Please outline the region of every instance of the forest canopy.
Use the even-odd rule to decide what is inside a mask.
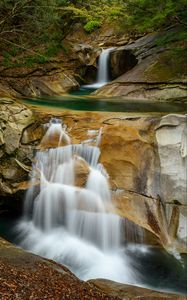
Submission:
[[[55,56],[63,46],[62,42],[64,38],[73,27],[75,23],[80,23],[86,32],[89,34],[99,28],[104,24],[114,24],[121,30],[140,32],[148,32],[172,25],[180,24],[187,27],[187,0],[119,0],[89,0],[85,1],[79,0],[72,1],[66,0],[0,0],[0,47],[3,52],[4,62],[8,64],[10,57],[15,56],[21,51],[25,51],[29,54],[29,49],[34,49],[38,52],[36,56],[39,62],[45,62],[51,56]],[[37,50],[40,45],[44,45],[45,51]],[[30,61],[32,65],[32,59],[30,56]]]

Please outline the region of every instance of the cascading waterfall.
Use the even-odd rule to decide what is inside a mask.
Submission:
[[[98,67],[97,78],[96,82],[92,84],[84,86],[84,87],[96,89],[101,87],[105,85],[110,81],[109,74],[109,62],[110,54],[114,49],[114,47],[110,47],[112,48],[103,49],[99,57],[98,63]]]
[[[57,147],[38,151],[36,155],[31,176],[32,185],[27,194],[25,204],[24,217],[18,225],[19,237],[21,246],[33,252],[64,264],[68,267],[79,277],[84,280],[95,278],[105,278],[121,282],[134,283],[135,279],[134,275],[130,267],[130,263],[121,244],[121,218],[109,212],[112,208],[111,195],[108,183],[107,174],[103,166],[98,163],[100,153],[100,149],[96,146],[90,145],[94,140],[97,145],[101,138],[101,134],[102,130],[88,132],[90,138],[82,144],[72,144],[65,127],[58,120],[52,120],[46,133],[41,143],[43,145],[51,142],[52,137],[58,138]],[[76,184],[77,178],[81,176],[77,166],[87,166],[87,173],[84,185]],[[59,146],[63,141],[65,146]]]

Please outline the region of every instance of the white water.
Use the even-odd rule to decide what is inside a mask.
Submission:
[[[121,219],[116,215],[110,214],[107,210],[112,208],[111,195],[108,183],[107,174],[102,165],[98,163],[100,152],[99,148],[95,146],[91,146],[87,143],[76,145],[69,144],[62,147],[53,148],[43,151],[39,151],[36,155],[36,162],[33,166],[32,179],[33,186],[28,192],[26,199],[24,217],[18,226],[20,242],[21,246],[33,252],[48,258],[53,259],[68,266],[77,276],[84,280],[95,278],[105,278],[116,281],[128,283],[135,283],[136,279],[130,267],[130,262],[121,244]],[[77,177],[81,174],[75,172],[75,166],[78,160],[88,167],[89,173],[85,185],[81,187],[75,185]],[[44,139],[48,137],[52,138],[53,133],[60,130],[59,139],[63,137],[67,144],[71,141],[63,126],[58,122],[52,122],[49,127]],[[101,139],[101,130],[98,130],[98,138],[94,138],[96,143]],[[88,135],[93,137],[96,132],[88,132]]]
[[[96,89],[101,87],[105,85],[110,81],[109,74],[109,61],[111,50],[112,52],[114,48],[112,47],[113,48],[103,49],[99,58],[98,65],[97,79],[95,83],[88,85],[86,85],[83,87],[90,88]]]

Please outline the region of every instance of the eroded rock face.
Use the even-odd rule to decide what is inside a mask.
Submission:
[[[31,160],[33,156],[33,152],[30,146],[22,146],[21,142],[23,133],[26,128],[33,124],[35,120],[33,112],[25,106],[20,103],[14,101],[10,99],[5,98],[0,100],[0,129],[1,135],[0,156],[0,185],[1,195],[10,196],[16,192],[18,187],[20,183],[28,179],[28,173],[31,169],[25,169],[24,166],[25,163],[31,165]]]
[[[186,230],[187,214],[186,206],[187,204],[187,116],[183,115],[171,115],[166,116],[162,118],[156,130],[156,137],[158,146],[158,150],[160,161],[160,195],[163,200],[167,203],[166,208],[166,212],[168,220],[169,228],[170,232],[168,233],[174,238],[178,238],[185,246],[187,243],[187,234]]]
[[[20,209],[23,197],[23,192],[28,188],[29,184],[28,180],[31,169],[32,160],[34,156],[33,150],[37,142],[38,137],[35,135],[35,131],[31,129],[32,133],[29,135],[29,128],[34,129],[36,119],[33,112],[24,105],[7,98],[0,98],[0,135],[1,139],[0,152],[0,190],[1,206],[11,206],[11,201],[15,211]],[[16,200],[21,200],[18,204]],[[15,201],[17,204],[13,205]],[[27,130],[28,134],[26,134]]]
[[[157,128],[156,133],[156,137],[158,146],[158,150],[160,161],[161,173],[160,177],[161,187],[161,197],[167,202],[172,202],[175,200],[179,201],[182,205],[187,205],[187,116],[183,115],[167,115],[161,119],[160,123]]]
[[[165,249],[171,253],[187,253],[187,237],[186,233],[187,211],[185,206],[181,206],[168,204],[165,205],[159,197],[157,199],[143,195],[137,194],[133,192],[125,191],[120,191],[114,194],[113,201],[115,208],[114,212],[123,217],[133,222],[142,228],[146,229],[153,234],[156,238],[158,243],[162,245]],[[144,240],[149,244],[154,243],[153,237],[147,235],[147,230],[144,233]]]
[[[114,79],[120,76],[130,70],[138,63],[138,59],[135,57],[131,51],[125,50],[122,46],[120,50],[120,48],[118,48],[111,52],[110,57],[110,65],[109,63],[110,70],[110,74],[112,79]]]
[[[6,105],[6,101],[5,99],[5,104],[0,106],[1,112],[0,118],[1,124],[1,145],[5,145],[5,153],[10,154],[11,154],[16,150],[19,148],[19,144],[21,139],[21,137],[23,130],[31,124],[32,124],[34,120],[32,112],[24,106],[20,104],[18,104],[12,101],[9,102],[10,105]],[[4,101],[2,99],[1,103]]]
[[[50,78],[43,76],[41,79],[35,78],[30,79],[28,83],[23,87],[22,94],[26,96],[38,97],[39,96],[54,96],[63,95],[75,89],[79,89],[79,84],[74,77],[66,72],[63,72],[57,76],[55,77],[57,78]]]
[[[157,156],[155,155],[154,136],[154,127],[158,120],[154,117],[146,118],[126,118],[114,117],[104,121],[105,126],[103,128],[103,132],[101,144],[101,161],[109,172],[112,187],[118,189],[125,188],[125,189],[149,195],[156,196],[158,187],[157,174],[159,166]]]
[[[166,217],[163,205],[159,199],[156,199],[131,192],[126,191],[122,191],[115,194],[113,198],[113,201],[115,205],[115,212],[123,217],[127,218],[129,220],[153,233],[158,239],[160,244],[167,248],[169,247],[172,242],[168,233],[168,226]]]

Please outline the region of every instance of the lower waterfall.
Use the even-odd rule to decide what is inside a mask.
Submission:
[[[101,137],[101,130],[88,132],[89,139],[81,144],[71,144],[71,141],[66,131],[66,127],[57,120],[52,120],[46,133],[36,154],[31,177],[32,184],[26,195],[24,211],[24,215],[17,227],[19,234],[20,246],[42,256],[52,259],[65,265],[80,278],[84,280],[95,278],[104,278],[126,283],[136,283],[136,277],[130,266],[130,262],[121,239],[122,234],[121,229],[122,225],[122,221],[120,217],[111,213],[113,205],[111,199],[111,193],[108,182],[108,176],[106,171],[103,166],[99,163],[100,149],[95,145],[99,144]],[[51,144],[53,139],[57,140],[57,146],[46,150],[44,146],[48,143]]]

